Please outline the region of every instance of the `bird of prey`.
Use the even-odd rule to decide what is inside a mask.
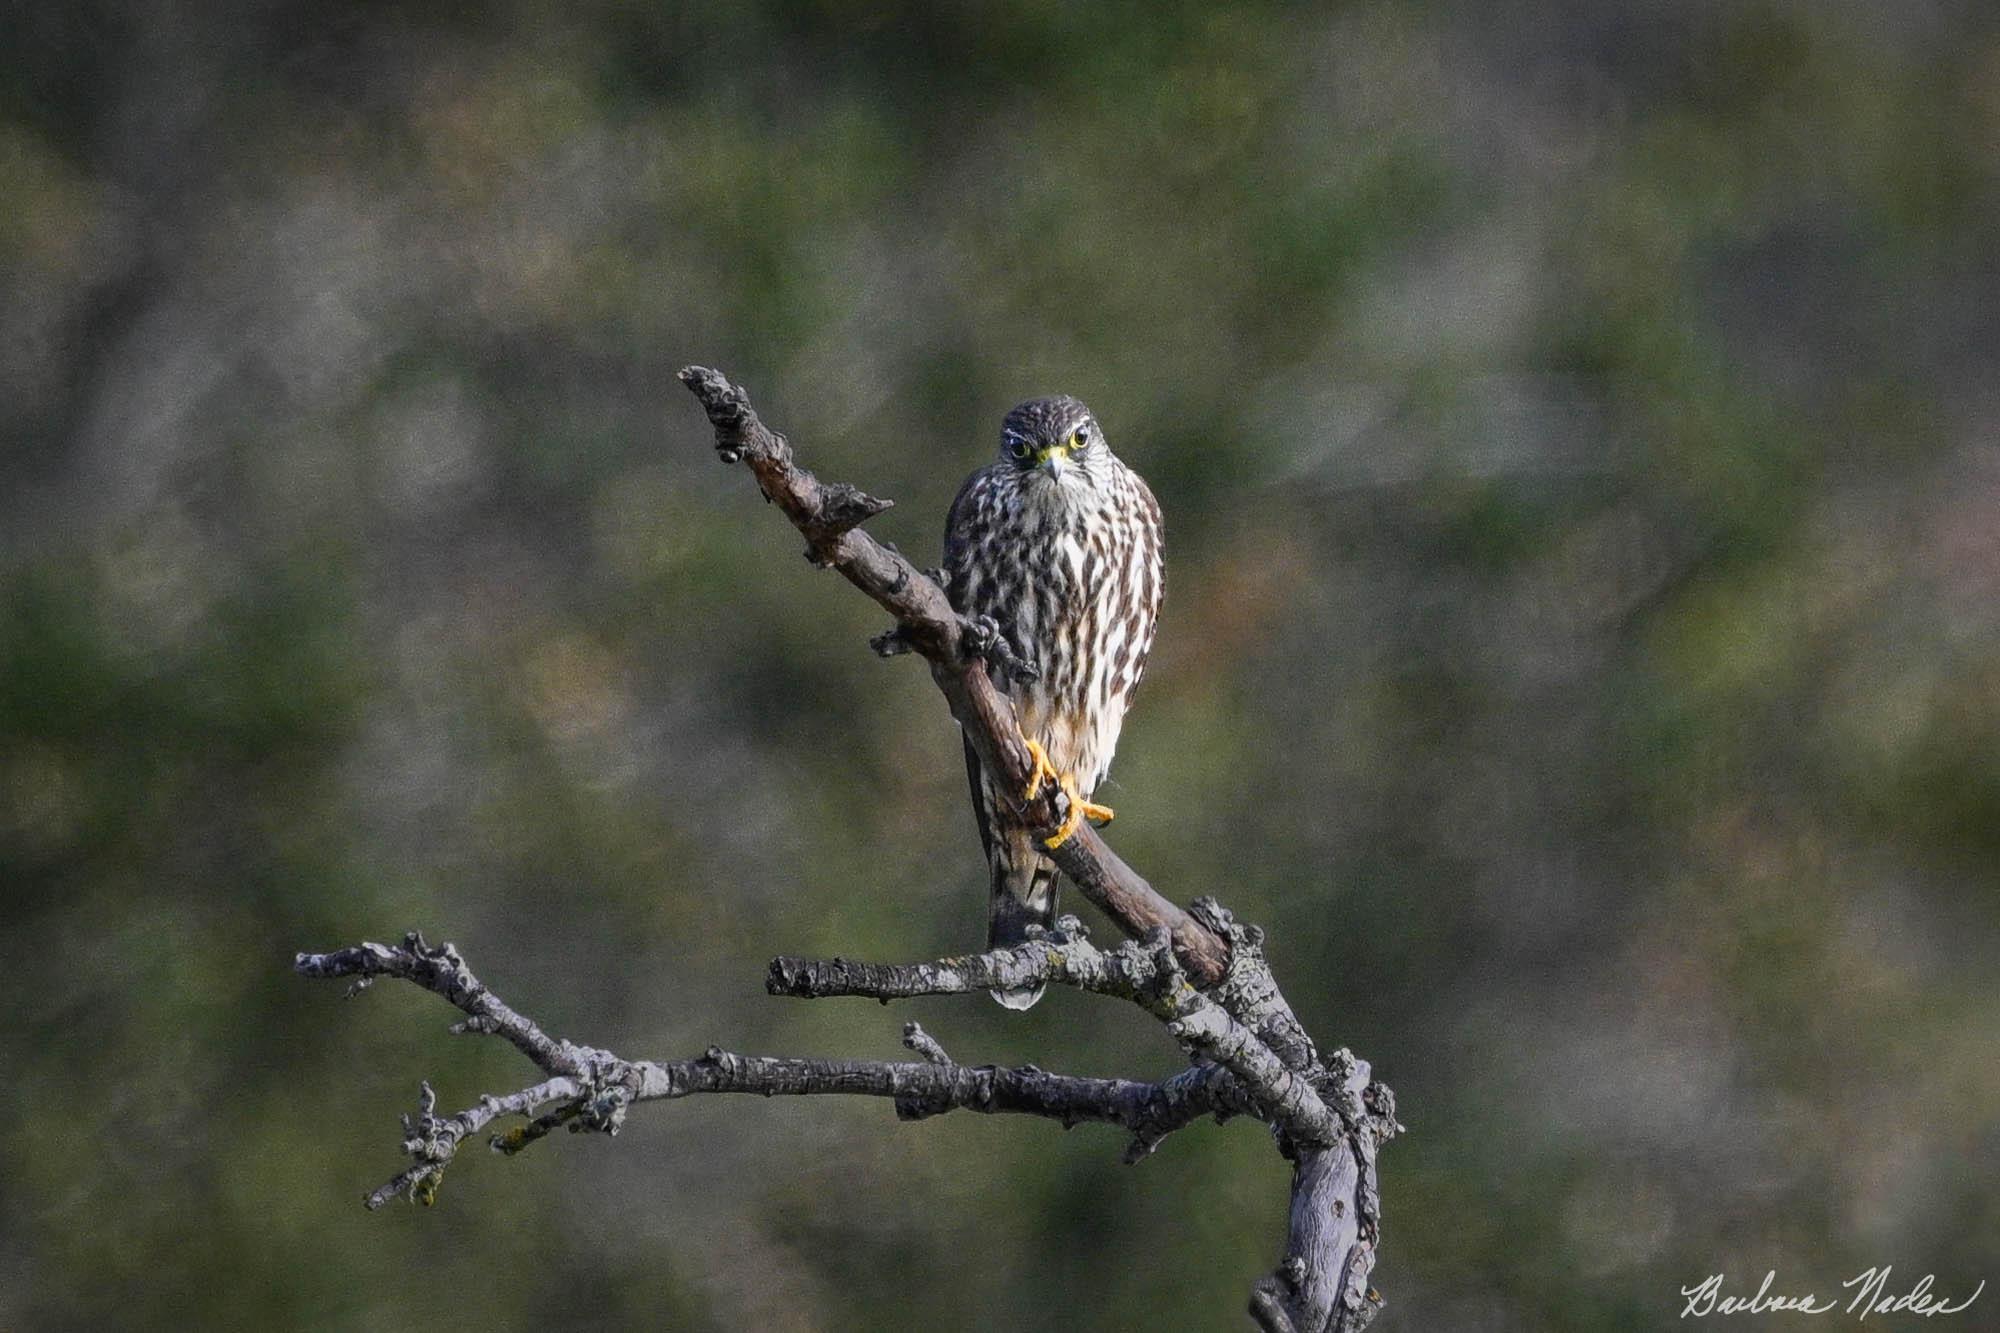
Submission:
[[[1017,655],[1038,669],[1033,679],[1013,678],[1008,689],[1036,767],[1026,798],[1055,780],[1069,798],[1065,824],[1043,845],[999,798],[969,741],[965,749],[973,804],[990,872],[989,948],[1023,943],[1030,925],[1050,926],[1056,915],[1057,865],[1045,854],[1071,837],[1082,818],[1108,822],[1113,812],[1088,800],[1108,773],[1127,708],[1144,669],[1164,591],[1161,511],[1144,481],[1113,453],[1096,419],[1082,401],[1063,395],[1025,401],[1005,415],[998,461],[968,477],[951,506],[946,526],[944,571],[953,608],[974,621],[988,616]],[[1041,998],[1042,987],[992,993],[1002,1005],[1023,1010]]]

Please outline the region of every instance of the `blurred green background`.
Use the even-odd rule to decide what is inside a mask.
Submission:
[[[713,455],[678,365],[723,366],[820,470],[900,501],[872,530],[930,562],[947,503],[1020,397],[1079,393],[1164,501],[1172,566],[1160,641],[1110,788],[1117,848],[1180,900],[1211,892],[1270,931],[1280,978],[1323,1042],[1352,1045],[1396,1088],[1411,1133],[1384,1152],[1386,1330],[1663,1327],[1707,1273],[1826,1292],[1871,1263],[1963,1295],[2000,1263],[2000,24],[1987,4],[1794,0],[1284,5],[480,4],[0,2],[0,878],[0,1327],[1229,1328],[1280,1249],[1287,1173],[1256,1125],[1197,1126],[1129,1169],[1111,1132],[963,1115],[905,1127],[880,1102],[685,1102],[637,1111],[620,1139],[558,1139],[513,1162],[468,1153],[429,1210],[358,1206],[398,1164],[396,1119],[428,1075],[449,1107],[528,1080],[510,1048],[446,1037],[444,1005],[393,985],[352,1001],[289,974],[291,952],[425,929],[551,1030],[640,1056],[701,1050],[897,1057],[899,1023],[916,1016],[961,1059],[1157,1077],[1179,1057],[1137,1011],[1060,992],[1018,1019],[983,1001],[802,1005],[761,994],[774,952],[919,959],[980,941],[985,891],[954,733],[921,667],[866,653],[881,625]],[[1951,1327],[1996,1327],[1995,1292]]]

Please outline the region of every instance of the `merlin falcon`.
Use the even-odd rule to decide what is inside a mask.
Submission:
[[[999,461],[968,477],[950,508],[945,535],[945,570],[951,604],[968,618],[990,617],[1016,654],[1037,668],[1033,680],[1012,679],[1008,690],[1036,768],[1025,799],[1056,781],[1068,797],[1066,820],[1053,836],[1041,840],[999,799],[971,744],[965,745],[972,800],[990,872],[989,948],[1023,943],[1031,926],[1054,923],[1058,869],[1047,854],[1071,836],[1080,820],[1109,821],[1112,811],[1089,800],[1108,773],[1127,708],[1144,669],[1164,591],[1161,511],[1144,481],[1112,452],[1096,419],[1080,400],[1064,395],[1024,401],[1003,421]],[[1041,986],[992,994],[1002,1005],[1025,1010],[1043,994]]]

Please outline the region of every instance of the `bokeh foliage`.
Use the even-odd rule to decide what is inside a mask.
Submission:
[[[450,1104],[525,1076],[508,1050],[446,1039],[435,1001],[385,987],[348,1004],[288,976],[289,953],[417,928],[455,939],[502,993],[559,1031],[626,1051],[892,1054],[898,1014],[764,999],[761,964],[774,951],[922,957],[975,943],[984,906],[955,736],[919,669],[868,657],[869,608],[807,567],[741,476],[716,468],[675,366],[724,366],[823,471],[899,500],[874,530],[921,554],[1011,401],[1058,388],[1085,396],[1166,506],[1172,559],[1163,634],[1110,791],[1119,849],[1182,899],[1211,891],[1267,928],[1291,997],[1319,1033],[1370,1056],[1399,1092],[1412,1133],[1385,1156],[1387,1329],[1649,1328],[1673,1321],[1677,1289],[1717,1270],[1827,1288],[1874,1262],[1967,1292],[2000,1253],[2000,377],[2000,25],[1974,3],[1134,5],[208,3],[8,2],[0,77],[0,877],[10,910],[0,945],[0,1322],[12,1327],[1223,1328],[1279,1249],[1285,1172],[1253,1126],[1193,1129],[1129,1170],[1110,1135],[966,1116],[902,1127],[880,1105],[680,1104],[636,1114],[625,1136],[455,1167],[435,1208],[364,1215],[357,1197],[393,1166],[394,1118],[427,1073]],[[1176,1055],[1143,1017],[1057,993],[1025,1019],[942,1001],[913,1011],[962,1059],[1157,1075]]]

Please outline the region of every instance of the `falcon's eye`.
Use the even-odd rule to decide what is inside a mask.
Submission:
[[[1080,449],[1089,446],[1092,438],[1092,433],[1088,425],[1078,427],[1073,436],[1073,446]]]
[[[1010,451],[1013,458],[1020,460],[1026,460],[1030,455],[1032,451],[1031,447],[1026,441],[1017,439],[1012,443]]]

